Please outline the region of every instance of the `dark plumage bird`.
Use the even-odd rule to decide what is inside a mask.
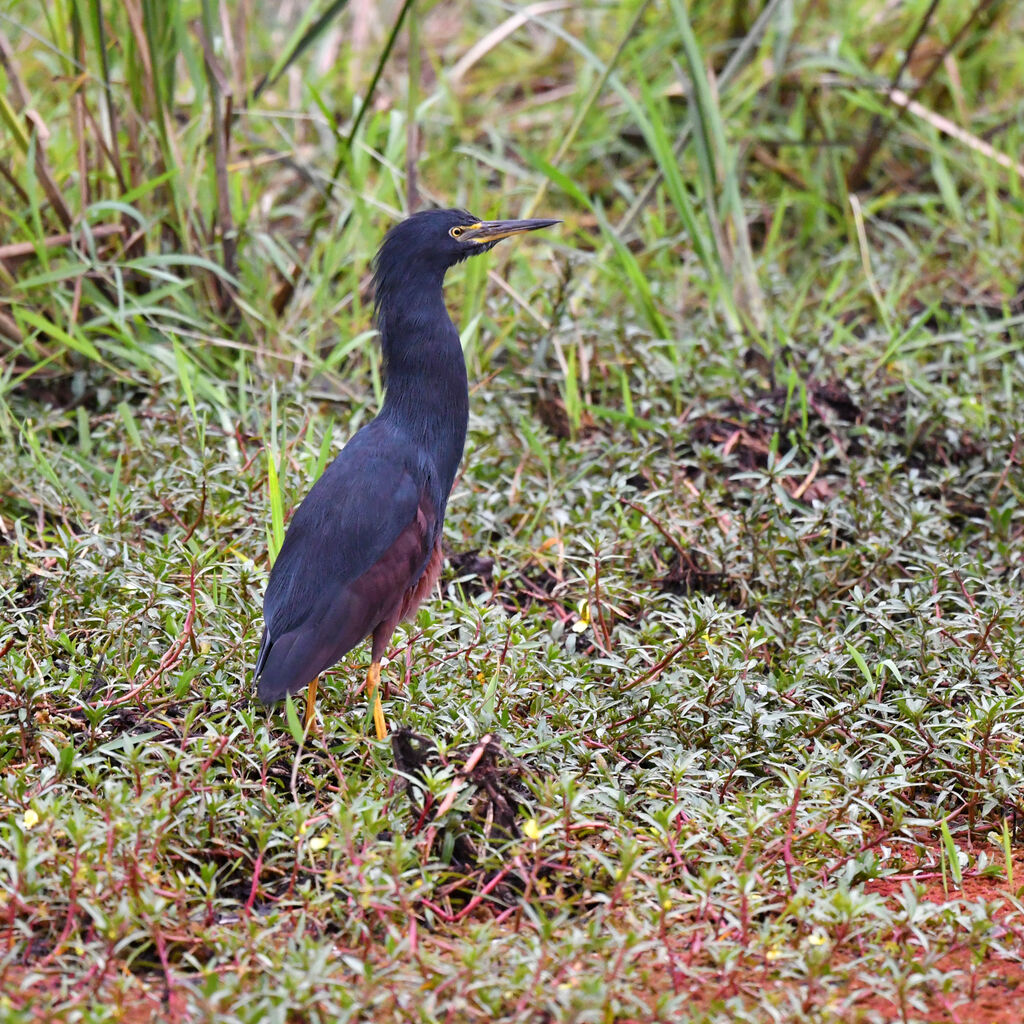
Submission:
[[[353,436],[297,509],[271,573],[264,601],[265,627],[255,669],[260,700],[270,704],[308,684],[306,724],[313,715],[317,677],[372,633],[372,656],[366,684],[379,740],[387,733],[379,692],[380,660],[398,622],[412,614],[437,581],[442,566],[441,535],[447,501],[464,448],[468,414],[467,375],[460,340],[443,302],[443,281],[448,268],[471,256],[485,252],[504,237],[557,224],[557,220],[481,221],[461,209],[421,211],[396,226],[386,236],[375,259],[374,301],[386,380],[386,396],[380,414]]]

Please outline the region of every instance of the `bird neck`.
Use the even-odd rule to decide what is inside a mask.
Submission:
[[[401,298],[378,293],[377,325],[380,332],[387,392],[380,416],[401,426],[413,443],[435,454],[446,497],[462,456],[468,418],[468,385],[466,367],[459,336],[444,304],[441,281],[432,285],[403,291]]]

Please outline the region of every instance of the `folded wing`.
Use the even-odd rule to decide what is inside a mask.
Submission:
[[[259,699],[269,703],[303,687],[346,654],[381,623],[396,619],[405,594],[421,579],[435,545],[438,523],[420,472],[363,430],[353,438],[316,484],[296,512],[271,575],[264,602],[265,629],[256,667]]]

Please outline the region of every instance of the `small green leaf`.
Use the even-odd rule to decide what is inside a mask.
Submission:
[[[949,863],[949,870],[954,882],[958,888],[962,887],[962,874],[959,853],[950,831],[947,821],[944,817],[940,823],[943,845],[945,856]]]
[[[295,702],[289,694],[285,700],[285,711],[287,724],[290,732],[296,744],[301,746],[304,740],[304,731],[299,718]]]

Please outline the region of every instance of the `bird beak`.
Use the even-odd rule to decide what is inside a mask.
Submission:
[[[467,228],[461,236],[460,241],[482,244],[492,243],[510,236],[521,233],[549,227],[562,222],[554,219],[525,219],[523,220],[501,220],[480,222]]]

